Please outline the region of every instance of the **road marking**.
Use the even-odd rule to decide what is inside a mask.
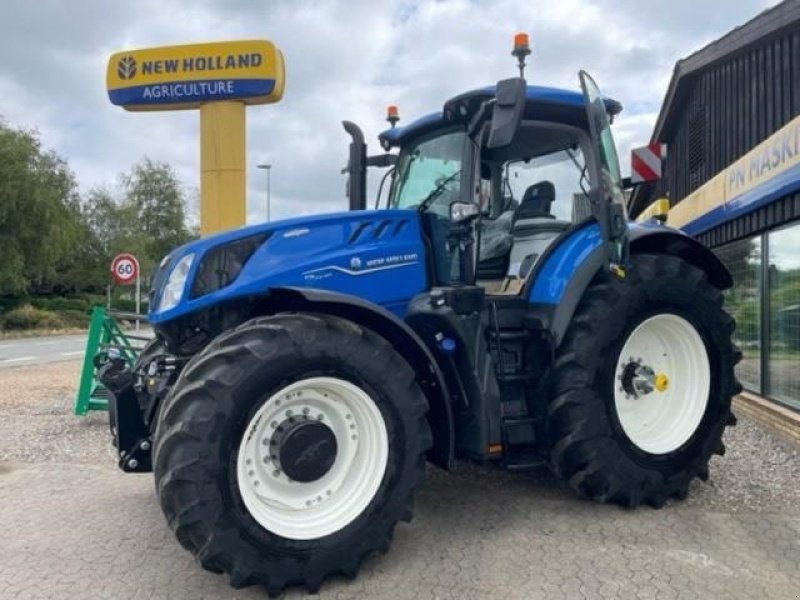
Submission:
[[[6,359],[2,359],[2,362],[8,363],[9,362],[18,362],[31,360],[35,360],[38,358],[34,356],[25,356],[23,357],[12,358]]]
[[[84,353],[84,351],[74,351],[72,352],[62,352],[61,351],[60,356],[73,356],[80,355]]]
[[[14,348],[18,346],[20,344],[0,344],[0,349],[5,349]]]

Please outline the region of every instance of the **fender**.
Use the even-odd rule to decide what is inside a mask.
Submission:
[[[605,260],[600,229],[596,223],[590,222],[562,235],[545,253],[532,276],[528,295],[534,315],[543,327],[550,330],[554,347],[558,347],[563,339],[579,302],[590,283],[604,267]],[[722,291],[731,287],[733,282],[729,271],[713,252],[680,230],[671,229],[659,224],[641,224],[629,223],[630,254],[669,254],[680,258],[705,272],[712,284]]]
[[[427,346],[409,326],[393,314],[377,305],[350,295],[310,288],[286,287],[270,288],[261,305],[270,312],[277,310],[295,310],[324,313],[344,318],[371,330],[385,338],[397,350],[416,372],[417,380],[429,401],[429,412],[427,417],[433,434],[433,444],[428,457],[431,462],[447,470],[452,470],[454,463],[454,446],[455,442],[454,419],[447,385],[443,374]]]
[[[704,271],[713,285],[721,290],[729,289],[733,284],[732,276],[720,259],[708,248],[689,235],[680,230],[674,229],[658,224],[639,224],[629,223],[630,254],[661,253],[677,256],[696,267]]]

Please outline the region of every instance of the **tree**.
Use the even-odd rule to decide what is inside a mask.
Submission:
[[[59,264],[77,245],[80,233],[80,206],[75,180],[65,161],[51,151],[43,151],[36,132],[12,128],[0,119],[0,244],[3,250],[3,259],[0,263],[0,292],[8,294],[24,293],[31,285],[41,284],[55,277]]]
[[[64,287],[71,290],[102,292],[110,281],[109,264],[115,253],[121,251],[134,251],[126,249],[132,245],[127,242],[136,219],[124,217],[125,210],[120,207],[107,187],[99,187],[91,189],[83,202],[79,212],[80,229],[81,233],[79,243],[71,258],[60,272],[59,278]],[[134,246],[139,250],[144,244],[139,243]]]
[[[172,168],[167,164],[145,158],[120,177],[121,187],[119,195],[105,187],[94,188],[81,202],[74,176],[63,159],[53,152],[43,150],[36,132],[13,128],[0,119],[0,244],[4,253],[0,265],[0,295],[18,295],[34,292],[52,292],[101,291],[110,280],[109,265],[113,255],[122,252],[134,253],[140,261],[144,281],[165,254],[193,237],[185,222],[185,193]]]
[[[91,190],[85,198],[81,211],[81,219],[89,232],[85,237],[87,247],[84,254],[87,264],[100,264],[99,268],[93,268],[92,274],[83,274],[86,282],[109,282],[108,266],[114,255],[124,252],[133,254],[138,258],[145,286],[155,266],[172,249],[188,241],[192,236],[185,223],[185,193],[170,165],[145,158],[128,172],[119,176],[121,187],[118,195],[106,187],[98,187]]]
[[[147,237],[147,256],[156,261],[173,249],[189,240],[191,236],[186,226],[185,203],[185,193],[170,165],[162,162],[155,162],[146,157],[142,161],[134,166],[129,174],[122,176],[122,180],[126,203],[134,212],[138,223],[138,230]]]

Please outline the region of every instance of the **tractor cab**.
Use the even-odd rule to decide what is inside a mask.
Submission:
[[[507,145],[490,147],[492,122],[479,123],[471,136],[467,130],[469,123],[487,102],[494,100],[498,89],[490,87],[468,92],[449,101],[442,112],[429,115],[404,127],[393,127],[379,136],[384,149],[400,148],[387,202],[388,208],[418,210],[432,244],[434,281],[439,285],[476,282],[490,293],[520,294],[537,263],[558,236],[592,217],[591,195],[604,192],[602,182],[610,183],[612,192],[621,199],[621,183],[615,154],[610,154],[610,165],[598,165],[582,94],[537,86],[524,86],[520,118]],[[603,110],[610,118],[620,112],[621,104],[611,100],[603,100]],[[465,229],[458,221],[468,207],[472,227]],[[453,239],[454,229],[463,231],[461,240]],[[597,175],[602,169],[608,172],[605,180]]]
[[[418,212],[427,243],[429,280],[432,286],[479,285],[487,294],[528,296],[538,266],[559,238],[594,221],[606,267],[622,277],[628,252],[628,228],[621,175],[610,124],[623,107],[618,102],[603,97],[591,77],[582,71],[579,76],[583,93],[526,84],[524,77],[525,59],[530,53],[527,34],[516,35],[512,55],[518,59],[519,77],[461,94],[444,103],[443,109],[399,128],[397,106],[390,106],[387,118],[392,127],[378,137],[384,150],[398,149],[400,153],[369,157],[359,129],[349,122],[344,126],[353,137],[350,154],[348,190],[352,208],[363,208],[367,165],[393,166],[385,208]]]

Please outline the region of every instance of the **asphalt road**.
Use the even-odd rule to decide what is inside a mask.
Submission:
[[[74,360],[82,357],[85,349],[87,336],[83,334],[77,335],[66,335],[12,339],[0,341],[0,368],[4,368],[66,360]]]
[[[23,366],[60,361],[82,359],[85,350],[87,338],[86,333],[76,335],[60,335],[0,340],[0,368]],[[138,335],[147,336],[152,335],[150,329],[143,329]]]
[[[355,582],[335,579],[325,584],[315,600],[405,599],[451,600],[478,599],[558,600],[563,599],[797,599],[800,588],[800,448],[785,443],[740,416],[740,424],[726,435],[728,453],[713,460],[709,483],[694,482],[685,502],[671,502],[660,511],[645,507],[629,510],[580,500],[548,473],[511,473],[464,464],[452,475],[431,467],[417,496],[414,521],[398,526],[390,553],[368,559]],[[181,547],[166,524],[154,496],[152,475],[121,474],[108,441],[107,416],[101,412],[78,418],[70,414],[79,362],[50,364],[44,377],[40,368],[22,367],[0,371],[0,599],[76,598],[265,599],[264,588],[230,589],[225,577],[203,571]],[[285,598],[306,598],[304,589],[291,589]]]

